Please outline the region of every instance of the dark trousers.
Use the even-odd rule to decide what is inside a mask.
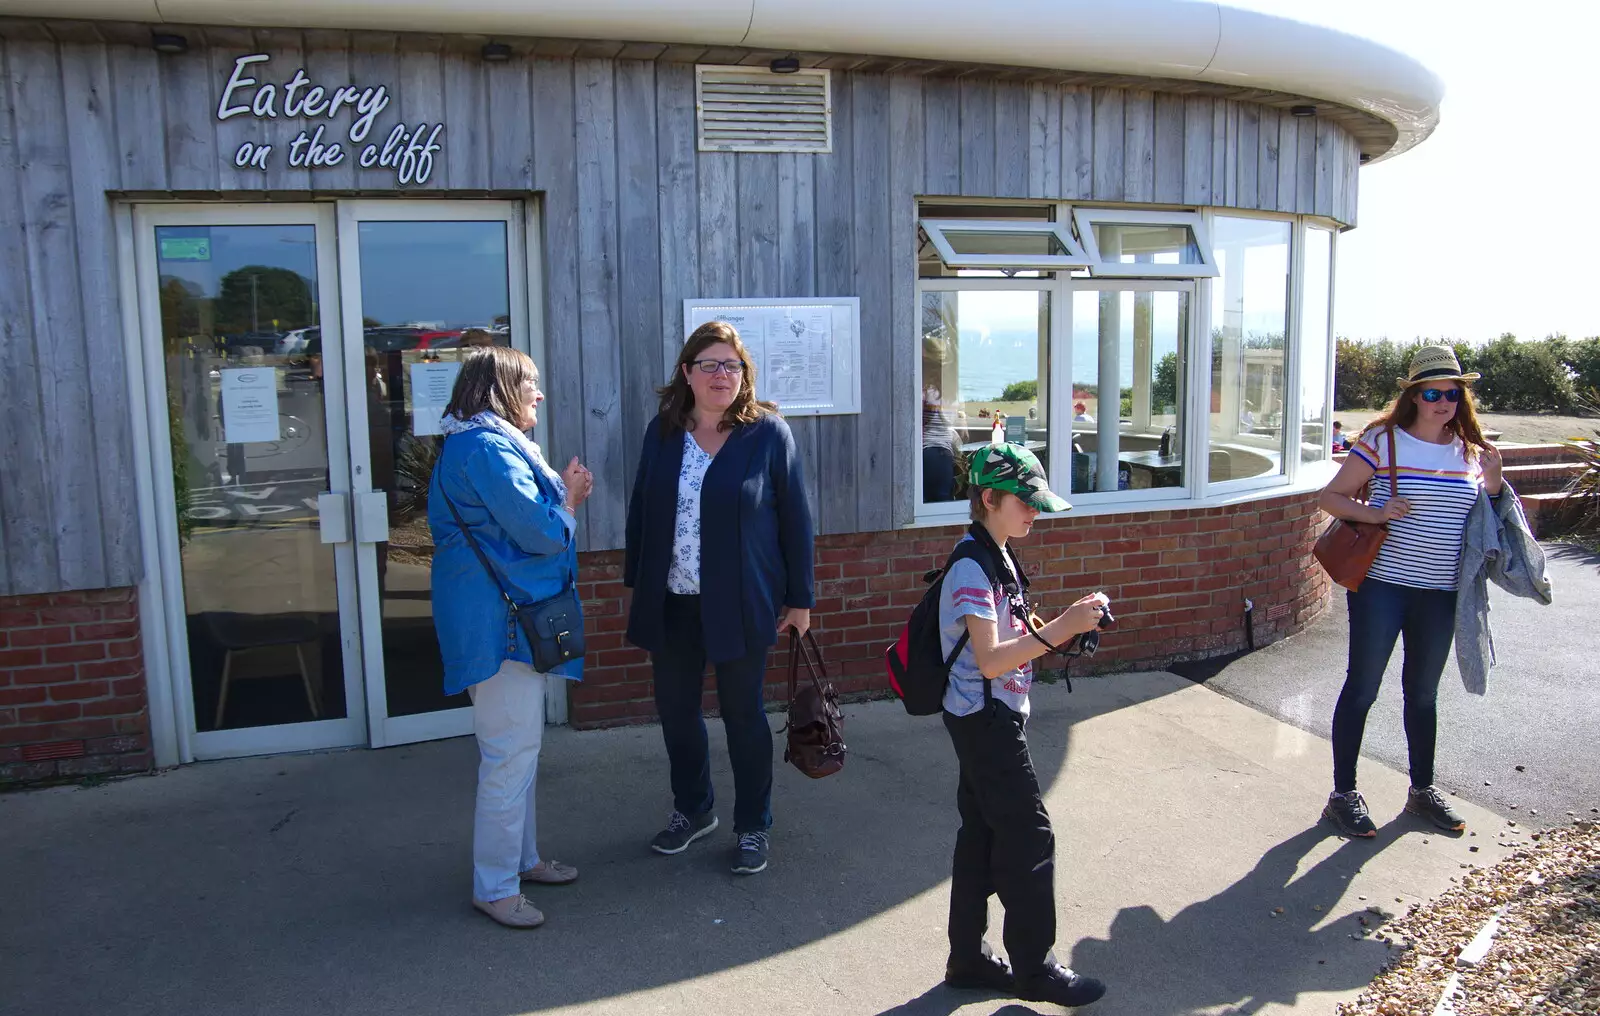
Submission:
[[[655,699],[669,761],[675,810],[692,817],[709,812],[714,804],[707,734],[701,708],[703,681],[707,663],[699,597],[668,594],[664,611],[666,641],[661,651],[652,654]],[[773,737],[763,705],[763,686],[769,647],[764,647],[743,658],[716,664],[717,698],[727,738],[735,788],[735,832],[766,831],[771,825],[771,805]]]
[[[1411,782],[1416,788],[1433,784],[1437,717],[1437,690],[1453,641],[1457,592],[1406,587],[1368,577],[1357,591],[1347,593],[1350,633],[1347,677],[1335,708],[1332,725],[1335,791],[1348,792],[1356,788],[1356,771],[1367,715],[1376,697],[1397,637],[1403,635],[1402,685],[1404,700],[1403,717],[1408,746]]]
[[[960,765],[957,805],[962,822],[954,849],[948,934],[951,966],[972,966],[984,955],[988,896],[997,893],[1005,909],[1003,939],[1008,958],[1019,978],[1039,973],[1050,956],[1056,933],[1053,866],[1055,839],[1026,743],[1023,717],[997,701],[965,718],[943,713]]]

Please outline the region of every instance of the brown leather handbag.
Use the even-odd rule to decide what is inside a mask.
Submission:
[[[1387,524],[1356,522],[1335,518],[1314,545],[1314,556],[1337,585],[1355,592],[1363,582],[1388,534]],[[1387,429],[1388,471],[1391,497],[1398,496],[1397,470],[1394,431],[1392,426]],[[1363,491],[1363,500],[1370,498],[1370,481]]]
[[[818,779],[837,773],[844,767],[846,748],[842,735],[842,715],[835,690],[826,678],[820,647],[809,631],[802,640],[791,628],[789,650],[788,683],[790,700],[784,758],[809,778]],[[802,687],[799,683],[799,666],[803,658],[811,681]]]

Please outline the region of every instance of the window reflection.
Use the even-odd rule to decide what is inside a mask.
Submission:
[[[1073,294],[1072,339],[1071,492],[1082,493],[1183,486],[1184,480],[1182,408],[1190,295],[1184,291],[1080,290]]]
[[[1026,445],[1043,461],[1048,461],[1049,294],[1032,290],[925,291],[922,298],[922,390],[921,397],[922,499],[926,504],[965,500],[967,471],[973,451],[1004,440]]]
[[[205,731],[294,723],[347,716],[333,548],[321,542],[316,496],[328,487],[328,448],[321,372],[315,226],[307,225],[158,226],[154,229],[180,564],[196,730]]]
[[[1219,216],[1214,222],[1211,238],[1221,275],[1212,286],[1211,352],[1212,356],[1209,443],[1209,478],[1213,483],[1283,472],[1284,412],[1291,224],[1283,221]]]
[[[389,493],[389,541],[377,545],[388,716],[410,715],[468,704],[464,695],[447,698],[442,694],[442,665],[431,615],[431,564],[433,547],[426,514],[428,484],[442,441],[438,423],[444,406],[427,397],[428,390],[448,392],[459,363],[475,346],[510,345],[511,329],[507,225],[496,221],[369,221],[360,223],[361,296],[369,446],[373,489]]]
[[[1301,319],[1299,344],[1301,397],[1300,449],[1302,461],[1317,461],[1328,457],[1330,421],[1327,395],[1332,253],[1332,232],[1322,228],[1308,227],[1305,233],[1304,279],[1301,303]]]

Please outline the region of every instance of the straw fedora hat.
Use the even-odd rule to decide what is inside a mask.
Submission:
[[[1396,379],[1403,389],[1425,381],[1438,380],[1477,381],[1482,375],[1476,372],[1463,373],[1454,351],[1449,345],[1428,345],[1418,349],[1411,360],[1408,377]]]

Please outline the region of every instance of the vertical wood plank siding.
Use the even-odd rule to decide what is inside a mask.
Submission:
[[[370,138],[382,143],[386,123],[444,122],[443,150],[421,195],[525,194],[541,202],[543,235],[529,238],[545,271],[545,379],[554,458],[583,455],[598,479],[583,522],[586,549],[618,548],[640,433],[680,344],[684,298],[858,296],[862,302],[862,414],[793,421],[821,533],[884,530],[910,520],[916,435],[915,198],[925,195],[1254,207],[1355,222],[1357,144],[1337,125],[1239,101],[1114,87],[1065,86],[984,76],[834,71],[834,150],[827,155],[699,153],[696,145],[693,65],[604,55],[531,57],[485,65],[473,41],[441,36],[227,28],[189,29],[190,51],[163,57],[125,27],[10,22],[0,25],[0,231],[15,240],[0,247],[0,355],[9,376],[0,422],[6,437],[0,494],[0,595],[133,585],[143,574],[133,491],[130,405],[117,299],[113,206],[119,195],[239,198],[393,193],[393,171],[377,167],[291,168],[285,154],[304,121],[215,120],[216,102],[236,57],[257,50],[273,57],[255,76],[281,82],[302,65],[316,81],[388,85],[393,98]],[[275,146],[269,171],[234,166],[233,155],[246,140]]]

